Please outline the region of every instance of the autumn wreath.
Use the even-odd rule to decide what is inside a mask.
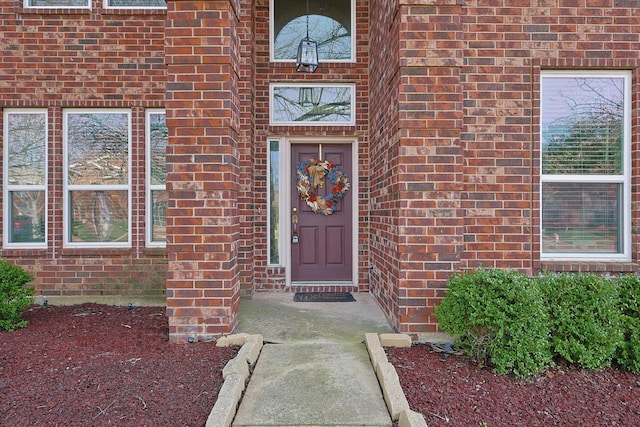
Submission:
[[[315,213],[319,213],[325,215],[330,215],[335,211],[337,203],[344,198],[346,193],[349,188],[349,181],[346,173],[332,162],[328,161],[319,161],[311,158],[311,160],[298,163],[296,172],[297,176],[297,183],[296,185],[299,195]],[[316,195],[315,188],[324,188],[325,176],[332,186],[330,193],[324,197]]]

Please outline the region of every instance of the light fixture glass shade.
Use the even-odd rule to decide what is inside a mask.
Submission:
[[[306,72],[311,73],[315,72],[318,67],[318,56],[317,43],[306,36],[300,43],[298,47],[296,65],[296,70],[299,72]]]
[[[321,100],[323,92],[323,88],[313,87],[300,87],[298,95],[298,104],[302,106],[318,106]]]

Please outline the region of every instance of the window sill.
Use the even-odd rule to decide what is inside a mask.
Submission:
[[[540,261],[540,270],[554,272],[589,272],[612,273],[632,273],[638,271],[638,264],[633,262],[580,261],[570,261]]]

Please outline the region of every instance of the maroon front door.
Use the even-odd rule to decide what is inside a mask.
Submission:
[[[337,282],[352,281],[352,153],[350,144],[292,144],[292,158],[291,225],[291,281],[296,282]],[[321,165],[328,166],[322,173]],[[299,169],[304,176],[300,178]],[[304,165],[311,166],[305,170]]]

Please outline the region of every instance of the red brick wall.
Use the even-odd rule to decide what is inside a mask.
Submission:
[[[375,1],[371,3],[371,159],[379,159],[387,171],[376,173],[372,164],[371,183],[371,287],[397,329],[412,333],[428,332],[437,329],[431,308],[443,297],[447,279],[452,271],[483,266],[516,269],[532,274],[540,269],[620,272],[637,270],[637,228],[633,237],[633,263],[542,263],[539,259],[539,118],[539,76],[542,69],[629,69],[634,71],[633,94],[638,94],[638,68],[640,64],[640,22],[636,2],[609,0],[599,2],[560,0],[532,5],[528,2],[424,0],[391,2]],[[637,162],[638,144],[637,95],[634,95],[633,147],[634,159],[633,216],[637,221]]]
[[[357,62],[353,64],[322,64],[316,75],[297,74],[292,65],[269,62],[269,0],[170,1],[167,12],[107,11],[97,4],[91,11],[24,11],[18,1],[0,0],[2,27],[0,67],[0,107],[47,107],[50,121],[49,244],[46,250],[0,250],[0,254],[36,273],[38,289],[45,295],[68,294],[163,293],[166,262],[172,340],[181,341],[192,335],[204,338],[234,329],[239,295],[265,289],[284,289],[284,270],[267,264],[267,138],[282,136],[333,136],[357,138],[359,175],[359,290],[371,289],[396,329],[414,334],[436,330],[432,309],[444,293],[448,276],[454,271],[482,266],[518,269],[532,274],[540,269],[599,271],[637,271],[638,252],[637,228],[633,228],[633,263],[542,263],[539,259],[539,78],[543,69],[633,69],[633,94],[639,93],[640,29],[637,2],[630,0],[563,0],[532,2],[473,0],[357,0]],[[134,127],[132,249],[74,250],[62,248],[62,110],[67,107],[131,108]],[[268,125],[269,82],[355,82],[358,102],[354,127],[280,127]],[[170,194],[168,251],[144,248],[144,109],[166,107],[170,134],[168,187]],[[639,135],[638,96],[633,96],[633,221],[637,223]]]
[[[450,273],[458,269],[463,241],[463,225],[460,195],[462,190],[462,150],[460,142],[463,94],[460,79],[463,39],[459,7],[454,2],[441,1],[426,5],[396,5],[395,9],[385,2],[372,4],[372,50],[371,69],[372,76],[371,105],[372,128],[380,131],[372,133],[372,158],[379,159],[380,168],[372,174],[371,196],[372,204],[371,224],[373,269],[371,287],[397,329],[404,332],[419,332],[436,330],[431,308]]]
[[[233,331],[236,327],[240,290],[238,256],[240,237],[240,226],[238,205],[240,176],[239,165],[239,101],[238,78],[240,71],[237,5],[225,1],[171,1],[168,5],[166,32],[167,85],[166,90],[167,124],[169,128],[169,144],[167,152],[167,188],[169,192],[169,206],[167,210],[167,246],[169,266],[167,277],[167,313],[169,317],[170,341],[185,342],[188,338],[205,339]]]
[[[45,296],[110,295],[163,295],[165,287],[166,255],[163,249],[145,249],[145,221],[144,192],[145,188],[144,115],[145,108],[160,108],[164,106],[165,67],[164,62],[164,11],[108,11],[101,8],[102,2],[95,2],[93,10],[24,10],[21,1],[1,0],[0,5],[0,108],[47,108],[49,118],[48,243],[47,250],[16,250],[0,249],[0,256],[22,266],[35,275],[35,284],[39,293]],[[62,110],[68,107],[99,108],[127,108],[132,110],[133,141],[132,162],[132,247],[128,249],[63,249],[63,229]]]
[[[633,264],[599,263],[541,263],[539,259],[539,155],[539,81],[541,69],[617,69],[634,71],[633,97],[635,104],[632,138],[634,158],[637,157],[638,127],[637,119],[638,69],[640,65],[640,20],[636,2],[613,0],[590,2],[559,0],[534,7],[524,4],[507,7],[480,1],[466,2],[464,10],[465,46],[465,64],[463,68],[465,97],[463,141],[465,145],[465,244],[464,267],[471,268],[480,266],[518,269],[527,272],[534,272],[540,269],[620,272],[637,270],[637,229],[633,234]],[[633,194],[637,194],[637,178],[634,178]],[[638,212],[635,204],[631,212]],[[634,177],[639,169],[634,168]]]

